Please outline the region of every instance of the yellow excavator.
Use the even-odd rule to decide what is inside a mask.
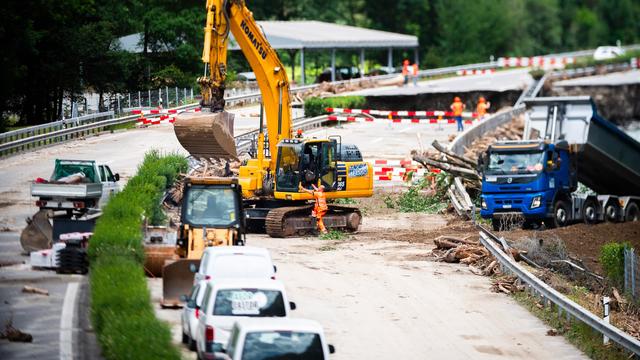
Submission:
[[[327,199],[370,197],[373,193],[373,169],[370,163],[364,162],[356,145],[343,144],[339,136],[322,139],[293,137],[289,81],[283,65],[245,4],[245,0],[206,0],[207,15],[202,59],[205,64],[204,76],[197,79],[202,93],[202,112],[183,113],[178,116],[174,125],[175,133],[182,146],[194,156],[210,158],[233,158],[237,157],[233,132],[233,115],[224,110],[224,94],[227,71],[227,52],[229,33],[233,35],[254,73],[261,92],[264,115],[260,117],[257,153],[239,168],[239,181],[241,186],[248,229],[252,231],[263,229],[272,237],[284,237],[303,234],[315,231],[316,223],[310,216],[312,195],[299,190],[299,183],[308,189],[313,185],[324,185]],[[332,203],[324,219],[325,227],[356,232],[361,222],[361,213],[356,207]]]

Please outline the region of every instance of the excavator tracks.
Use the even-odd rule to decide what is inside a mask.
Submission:
[[[275,208],[268,213],[266,218],[265,225],[266,233],[272,237],[283,238],[308,234],[316,232],[316,219],[311,216],[313,205]],[[324,216],[323,221],[327,229],[339,229],[354,232],[358,230],[362,217],[360,211],[355,207],[330,204],[327,214]]]

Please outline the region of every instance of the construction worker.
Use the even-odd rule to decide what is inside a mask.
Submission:
[[[405,59],[403,62],[402,74],[404,78],[404,81],[403,86],[407,86],[409,81],[409,64],[410,66],[409,60]]]
[[[412,65],[412,75],[413,85],[416,86],[417,86],[418,76],[418,71],[419,71],[417,62]]]
[[[455,119],[457,123],[457,131],[461,132],[463,130],[462,113],[466,106],[462,103],[460,98],[456,96],[453,103],[452,103],[450,107],[453,113]]]
[[[486,115],[487,111],[490,107],[490,102],[486,101],[484,97],[480,97],[478,101],[478,102],[476,110],[477,115],[477,119],[480,120]]]
[[[300,183],[299,186],[299,190],[313,195],[315,200],[315,204],[314,209],[311,216],[316,217],[317,227],[319,231],[323,234],[328,233],[323,222],[323,218],[328,210],[324,188],[323,184],[317,187],[313,184],[311,185],[313,190],[308,189],[304,188]]]

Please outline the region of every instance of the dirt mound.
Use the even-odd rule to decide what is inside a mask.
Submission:
[[[594,272],[601,273],[602,269],[599,263],[599,259],[601,247],[607,243],[612,242],[629,242],[634,248],[640,248],[640,222],[632,222],[630,223],[604,223],[595,225],[577,224],[566,227],[542,231],[526,230],[518,230],[502,232],[499,234],[506,238],[513,241],[526,237],[531,237],[544,240],[551,239],[559,239],[563,240],[570,254],[584,261],[587,266]]]

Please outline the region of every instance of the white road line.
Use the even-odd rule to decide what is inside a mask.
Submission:
[[[64,298],[60,324],[60,360],[73,360],[73,324],[79,283],[73,282],[68,284]]]
[[[377,138],[371,141],[370,143],[376,143],[381,141],[385,138],[379,137],[381,138]]]

